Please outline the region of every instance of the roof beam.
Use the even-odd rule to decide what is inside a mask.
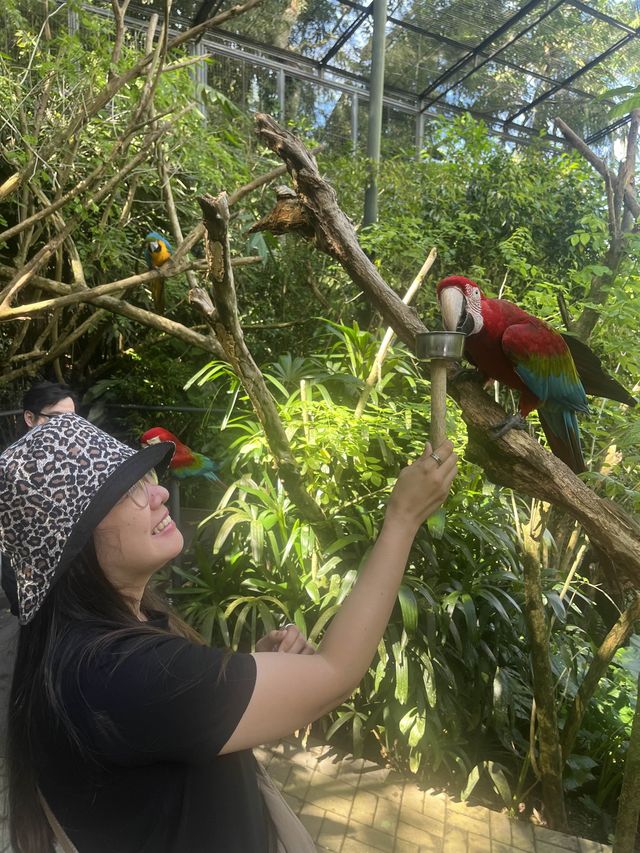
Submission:
[[[327,52],[320,60],[320,65],[324,65],[330,61],[333,57],[352,36],[372,13],[374,4],[372,0],[366,10],[362,10],[360,14],[349,26],[335,42]]]
[[[566,2],[583,12],[608,24],[629,33],[636,33],[634,29],[623,22],[589,6],[580,0],[566,0]]]
[[[499,54],[510,47],[539,24],[543,20],[550,15],[566,1],[564,0],[557,0],[554,4],[548,7],[537,19],[507,42],[492,53],[485,56],[479,63],[475,63],[472,69],[465,74],[454,83],[436,96],[428,101],[424,108],[435,104],[490,61],[494,61]]]
[[[419,98],[423,99],[440,86],[445,81],[477,56],[481,54],[489,45],[512,27],[520,20],[546,0],[530,0],[521,9],[494,31],[486,37],[477,45],[468,52],[433,81],[420,93]]]
[[[467,52],[474,46],[428,30],[419,25],[390,16],[387,17],[388,23],[433,40],[437,42]],[[494,60],[498,64],[552,85],[557,81],[538,71],[501,58]],[[366,8],[354,0],[341,0],[342,4],[364,12]],[[584,97],[591,98],[596,96],[571,87],[570,90]]]
[[[589,145],[599,141],[604,137],[627,124],[631,121],[631,115],[629,114],[623,117],[622,117],[585,138],[585,142]]]
[[[505,121],[513,122],[516,118],[534,108],[561,89],[566,88],[568,84],[572,82],[602,62],[629,42],[636,37],[634,33],[626,35],[613,45],[586,64],[582,66],[571,75],[564,80],[557,83],[548,90],[520,109],[508,117]]]

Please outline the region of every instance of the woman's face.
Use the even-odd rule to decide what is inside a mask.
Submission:
[[[144,586],[153,573],[179,554],[183,546],[183,537],[172,520],[165,505],[169,495],[168,490],[158,484],[152,472],[134,486],[113,508],[94,530],[94,542],[99,563],[105,575],[116,588],[125,592],[129,590],[135,593],[137,588]]]
[[[49,418],[56,415],[75,412],[75,405],[72,397],[66,397],[55,403],[42,407],[42,411],[34,412],[27,410],[24,411],[24,418],[25,422],[29,428],[46,423]]]

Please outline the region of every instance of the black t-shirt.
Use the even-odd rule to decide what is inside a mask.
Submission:
[[[49,805],[80,853],[268,853],[274,841],[257,783],[252,751],[218,754],[236,727],[249,702],[255,683],[255,662],[250,654],[233,654],[194,643],[167,633],[143,641],[128,638],[110,642],[79,667],[66,664],[63,675],[63,701],[83,743],[90,748],[93,759],[83,757],[62,729],[50,719],[43,719],[36,731],[38,783]],[[97,636],[95,630],[76,628],[70,641],[80,651]]]

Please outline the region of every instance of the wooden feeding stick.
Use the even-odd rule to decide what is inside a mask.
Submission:
[[[447,437],[446,428],[446,380],[448,364],[453,361],[457,361],[462,358],[465,336],[462,332],[435,331],[416,334],[416,357],[430,361],[431,393],[431,420],[430,441],[434,450],[441,445]]]

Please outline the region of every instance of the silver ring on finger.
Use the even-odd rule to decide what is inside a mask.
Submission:
[[[431,458],[433,458],[436,462],[438,467],[439,467],[443,464],[444,460],[434,451],[433,450],[430,454]]]

